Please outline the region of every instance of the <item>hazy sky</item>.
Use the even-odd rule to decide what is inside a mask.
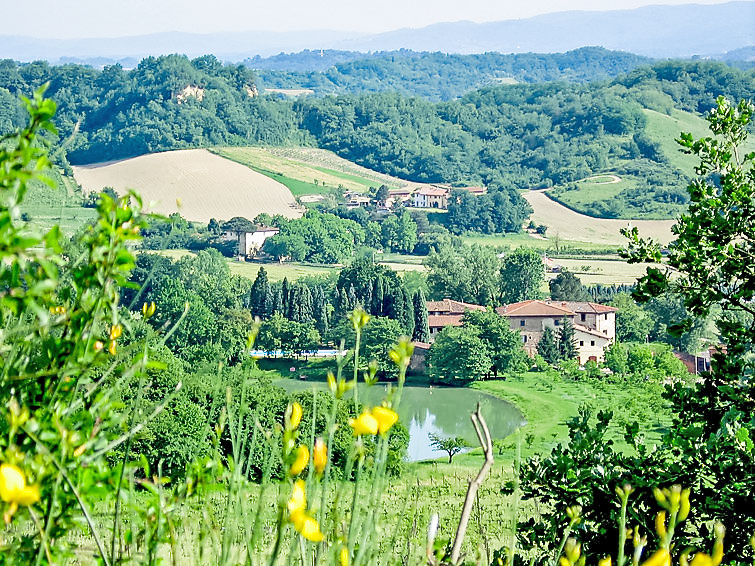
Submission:
[[[328,29],[376,32],[405,27],[420,27],[442,21],[469,20],[479,22],[521,18],[551,12],[569,10],[600,10],[630,8],[651,4],[682,4],[686,3],[715,4],[722,0],[659,0],[655,2],[639,0],[420,0],[374,0],[367,2],[356,0],[47,0],[20,1],[16,0],[0,0],[0,35],[28,35],[63,38],[82,37],[109,37],[166,31],[209,32],[254,30],[287,31],[310,29]]]

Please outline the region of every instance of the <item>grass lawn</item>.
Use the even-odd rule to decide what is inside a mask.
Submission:
[[[212,149],[213,153],[242,164],[287,186],[295,196],[315,194],[326,194],[330,191],[340,186],[345,189],[364,193],[380,183],[374,180],[361,177],[357,175],[302,161],[273,154],[265,148],[257,147],[224,147]]]
[[[629,264],[624,260],[617,257],[613,258],[604,258],[587,257],[574,259],[558,258],[556,262],[578,276],[583,284],[634,284],[637,278],[645,274],[647,264]],[[547,273],[549,279],[557,277],[557,273]]]
[[[554,188],[549,194],[573,209],[584,211],[589,210],[592,204],[596,201],[611,199],[615,197],[625,189],[634,189],[638,184],[638,180],[633,177],[622,177],[619,182],[607,183],[601,182],[601,178],[606,177],[601,175],[573,183],[578,187],[578,190],[566,190],[562,187]]]
[[[525,232],[519,233],[485,235],[481,234],[469,234],[461,237],[465,244],[476,244],[512,250],[519,248],[529,248],[546,251],[554,252],[556,243],[553,237],[547,234],[545,238],[537,238]],[[558,245],[561,253],[590,252],[616,252],[619,246],[592,242],[585,242],[575,241],[559,238]]]

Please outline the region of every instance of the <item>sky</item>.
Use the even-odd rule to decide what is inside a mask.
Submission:
[[[431,0],[298,0],[36,0],[32,1],[0,0],[0,35],[22,35],[55,38],[113,37],[171,31],[206,33],[230,31],[288,31],[324,29],[373,33],[408,27],[415,28],[439,22],[466,20],[481,22],[523,18],[546,13],[569,10],[594,10],[629,9],[651,4],[718,4],[722,0],[663,0],[652,2],[640,0]]]

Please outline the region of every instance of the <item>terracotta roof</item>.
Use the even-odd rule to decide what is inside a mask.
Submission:
[[[423,188],[417,189],[414,194],[430,196],[445,196],[449,193],[446,189],[438,188]]]
[[[482,194],[486,193],[486,189],[485,187],[473,186],[468,186],[466,187],[456,187],[456,189],[465,190],[471,193],[476,194]]]
[[[611,339],[607,336],[598,331],[579,324],[574,324],[575,331],[580,331],[592,335],[605,339],[610,341]]]
[[[264,232],[269,231],[280,232],[279,228],[266,226],[262,225],[257,225],[255,228],[255,232]]]
[[[449,299],[445,299],[440,301],[426,301],[426,305],[428,312],[439,312],[451,314],[462,314],[468,310],[486,310],[484,306],[467,303]]]
[[[574,312],[563,306],[538,300],[528,300],[520,302],[509,304],[496,309],[496,312],[504,316],[573,316]]]
[[[417,350],[428,350],[431,346],[431,344],[426,342],[414,341],[412,343],[416,351]]]
[[[602,313],[615,312],[619,309],[613,307],[591,302],[578,302],[570,301],[560,302],[552,301],[552,304],[556,304],[570,309],[576,313]]]
[[[447,326],[462,326],[462,319],[463,315],[459,314],[450,314],[448,315],[428,315],[428,326],[431,328],[443,328]]]

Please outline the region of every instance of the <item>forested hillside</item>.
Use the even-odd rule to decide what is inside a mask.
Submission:
[[[635,70],[609,82],[520,84],[492,86],[470,93],[457,100],[437,103],[392,92],[302,98],[294,101],[259,94],[254,74],[242,65],[223,66],[213,55],[190,60],[179,55],[145,59],[131,72],[114,65],[99,71],[75,65],[53,67],[41,62],[21,66],[10,61],[0,62],[0,128],[7,130],[19,122],[20,110],[16,95],[29,93],[35,85],[50,81],[49,95],[59,103],[58,125],[69,161],[78,164],[110,160],[170,149],[222,145],[317,145],[377,171],[420,182],[475,183],[512,188],[544,187],[574,182],[599,172],[614,171],[633,180],[632,189],[611,197],[620,203],[614,209],[595,207],[596,215],[635,217],[639,214],[672,215],[686,203],[685,176],[671,164],[657,142],[647,134],[645,108],[668,114],[674,109],[700,113],[713,106],[716,97],[722,94],[738,101],[755,93],[755,71],[741,71],[716,62],[665,62]]]
[[[585,82],[614,77],[651,63],[650,59],[629,53],[612,51],[597,47],[586,47],[564,53],[527,53],[513,54],[491,53],[467,55],[419,52],[404,50],[374,53],[357,58],[349,57],[349,52],[329,52],[321,57],[315,52],[305,52],[262,59],[256,58],[244,62],[258,73],[262,87],[281,88],[312,89],[318,94],[337,94],[393,91],[408,96],[417,96],[437,101],[455,99],[475,89],[496,84],[517,82],[536,83],[561,80],[573,82]],[[321,68],[318,60],[332,61],[328,67]]]

